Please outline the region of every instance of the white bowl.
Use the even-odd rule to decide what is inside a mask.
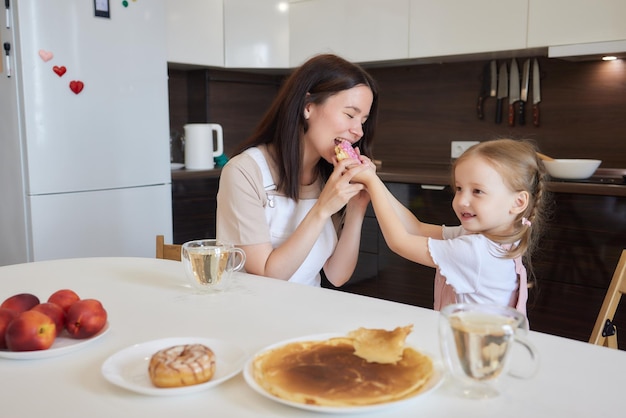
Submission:
[[[601,160],[587,159],[556,159],[553,161],[544,161],[544,164],[551,177],[562,179],[586,179],[592,176],[601,163]]]

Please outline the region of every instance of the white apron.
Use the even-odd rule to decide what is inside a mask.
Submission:
[[[255,160],[261,171],[263,179],[263,185],[267,195],[267,203],[265,207],[266,220],[269,226],[271,243],[273,248],[279,247],[295,230],[317,201],[317,199],[301,199],[297,202],[290,198],[276,194],[277,188],[264,155],[258,148],[254,147],[245,151]],[[337,243],[337,235],[330,217],[305,260],[288,281],[318,287],[321,283],[320,271],[325,263],[332,254]]]

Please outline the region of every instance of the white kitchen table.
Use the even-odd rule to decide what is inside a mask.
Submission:
[[[109,313],[109,331],[100,338],[84,345],[79,350],[56,357],[25,360],[0,358],[0,416],[4,418],[57,417],[251,417],[319,417],[324,414],[293,408],[262,396],[249,387],[240,373],[222,384],[198,393],[175,396],[154,396],[139,394],[112,384],[103,377],[101,367],[108,357],[134,344],[169,337],[198,337],[219,339],[239,346],[250,355],[271,344],[293,338],[323,333],[344,333],[359,327],[390,329],[413,323],[414,329],[407,341],[439,358],[438,313],[431,310],[328,289],[314,288],[241,273],[234,274],[231,290],[217,294],[197,295],[188,287],[181,262],[144,258],[86,258],[39,262],[0,267],[0,300],[20,292],[34,293],[43,300],[60,288],[72,288],[83,298],[98,298]],[[469,400],[454,396],[448,379],[434,391],[379,411],[369,412],[366,416],[421,417],[616,417],[626,414],[622,401],[626,380],[626,353],[585,343],[531,331],[530,338],[541,354],[541,366],[536,376],[529,380],[510,379],[506,394],[491,400]]]

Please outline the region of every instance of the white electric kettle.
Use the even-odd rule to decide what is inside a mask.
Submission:
[[[185,168],[189,170],[204,170],[213,169],[215,164],[214,158],[223,155],[223,130],[221,125],[210,123],[195,123],[184,125],[185,137],[184,154]]]

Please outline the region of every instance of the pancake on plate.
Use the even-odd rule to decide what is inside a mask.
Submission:
[[[360,328],[349,333],[348,336],[354,340],[355,355],[365,359],[370,362],[385,363],[395,363],[401,359],[404,349],[406,337],[412,330],[412,325],[402,327],[398,327],[392,331],[388,331],[383,329],[374,329]]]
[[[252,372],[255,381],[268,392],[280,398],[293,402],[311,405],[343,407],[371,405],[396,401],[416,395],[429,380],[434,371],[433,361],[428,357],[409,347],[404,347],[404,339],[412,327],[406,327],[398,331],[372,330],[360,329],[351,333],[346,337],[340,337],[317,341],[294,342],[263,352],[253,359]],[[381,356],[385,362],[370,361],[355,354],[355,344],[370,347],[367,351],[369,356],[375,345],[380,344],[380,350],[386,354]],[[389,362],[389,352],[397,349],[398,336],[404,334],[402,345],[396,361]],[[368,342],[368,336],[374,339]]]

